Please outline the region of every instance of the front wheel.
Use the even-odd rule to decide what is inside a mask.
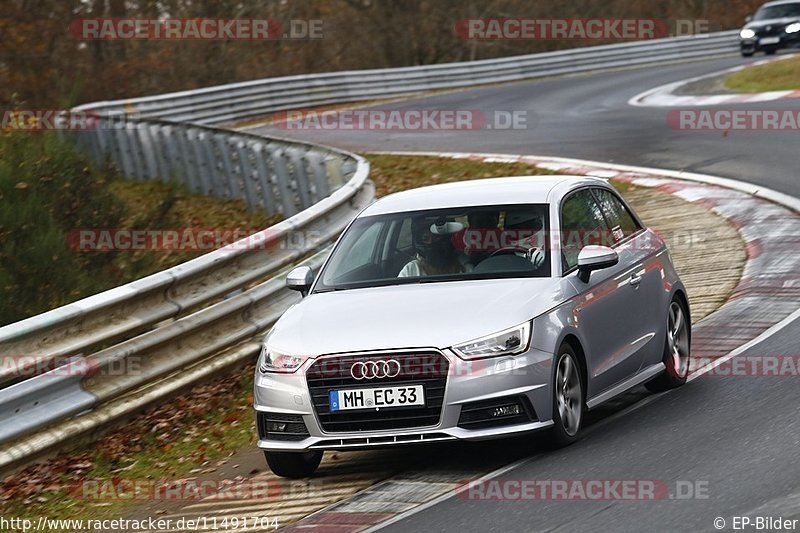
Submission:
[[[294,479],[309,477],[316,471],[323,457],[323,452],[315,449],[314,451],[297,453],[293,452],[275,452],[265,451],[265,458],[270,468],[277,476]]]
[[[777,48],[765,48],[764,51],[766,55],[775,55],[777,52]]]
[[[571,444],[578,439],[582,425],[585,408],[585,394],[577,357],[571,346],[565,344],[559,351],[560,355],[557,359],[555,375],[553,386],[553,417],[554,427],[550,430],[549,441],[555,447],[562,447]]]
[[[677,299],[673,299],[669,307],[666,337],[663,360],[666,370],[660,375],[645,385],[652,392],[659,392],[678,387],[686,383],[689,371],[690,361],[691,327],[689,323],[688,315],[682,303]]]
[[[753,56],[755,52],[753,51],[742,51],[741,53],[742,57],[747,58],[751,57]]]

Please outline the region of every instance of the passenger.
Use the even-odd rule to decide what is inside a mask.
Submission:
[[[397,277],[420,277],[437,275],[461,273],[465,272],[465,268],[459,259],[459,255],[452,243],[452,235],[464,229],[462,224],[442,218],[431,224],[430,219],[420,218],[412,221],[412,238],[417,257],[405,265],[401,270]]]

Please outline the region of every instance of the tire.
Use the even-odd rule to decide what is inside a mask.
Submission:
[[[775,48],[767,48],[765,49],[764,50],[765,54],[769,56],[770,55],[775,55],[777,51],[777,49]]]
[[[668,310],[667,327],[663,359],[666,369],[662,374],[645,384],[648,390],[652,392],[660,392],[676,388],[685,384],[688,376],[691,350],[691,325],[688,319],[689,315],[683,303],[677,298],[673,298]]]
[[[750,51],[748,52],[742,51],[741,53],[742,57],[748,58],[753,56],[755,52],[754,51]]]
[[[549,432],[548,443],[554,448],[560,448],[571,444],[579,438],[586,409],[585,404],[585,395],[582,372],[582,368],[578,362],[578,358],[571,346],[564,344],[559,350],[552,384],[553,418],[554,425]]]
[[[323,457],[323,451],[316,450],[308,452],[275,452],[265,451],[265,457],[268,465],[274,474],[281,477],[296,479],[309,477],[316,471]]]

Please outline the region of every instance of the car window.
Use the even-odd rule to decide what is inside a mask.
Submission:
[[[609,244],[610,229],[607,224],[601,208],[589,189],[584,189],[572,195],[562,204],[561,215],[561,236],[563,271],[566,272],[576,267],[578,262],[578,254],[583,247],[594,244],[605,245],[614,244],[612,237]]]
[[[754,17],[755,21],[785,18],[800,17],[800,3],[787,4],[770,6],[766,6],[759,9]]]
[[[605,189],[595,188],[593,190],[603,210],[605,216],[611,229],[611,232],[616,242],[623,240],[642,229],[629,210],[615,194]]]
[[[400,231],[397,242],[397,250],[407,250],[412,248],[412,242],[411,219],[404,219],[401,223]]]
[[[406,284],[410,283],[551,276],[548,233],[549,232],[548,204],[515,204],[507,206],[499,205],[470,206],[391,213],[358,218],[347,230],[332,252],[331,258],[321,273],[314,291],[337,290]]]
[[[346,253],[339,254],[332,259],[332,263],[336,260],[335,269],[344,275],[372,263],[373,257],[373,253],[377,245],[377,240],[384,225],[383,223],[376,223],[367,228],[352,241],[348,243],[342,243],[348,245]]]

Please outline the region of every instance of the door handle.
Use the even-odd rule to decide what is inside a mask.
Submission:
[[[638,274],[633,274],[630,279],[629,282],[630,285],[636,287],[640,284],[642,280],[642,276]]]

